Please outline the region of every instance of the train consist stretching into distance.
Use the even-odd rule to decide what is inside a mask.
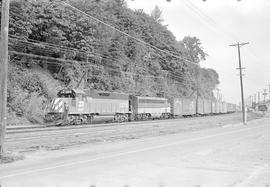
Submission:
[[[184,97],[180,98],[169,98],[171,99],[156,97],[145,97],[126,94],[121,93],[101,92],[93,90],[67,89],[63,89],[58,92],[57,96],[48,106],[46,110],[45,121],[60,125],[75,125],[91,123],[96,117],[105,116],[110,117],[117,122],[123,122],[136,120],[159,119],[166,119],[178,117],[187,117],[220,114],[231,113],[236,111],[238,107],[234,104],[201,98]]]

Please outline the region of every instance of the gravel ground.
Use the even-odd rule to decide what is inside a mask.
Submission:
[[[141,122],[136,124],[116,126],[98,127],[78,129],[63,130],[59,131],[37,132],[14,134],[9,134],[6,136],[7,146],[7,150],[17,155],[18,154],[22,155],[37,151],[58,150],[80,145],[83,144],[106,142],[121,141],[132,139],[137,139],[145,137],[149,137],[188,132],[211,128],[215,128],[233,124],[241,123],[241,113],[236,113],[223,115],[193,118],[189,118],[170,120],[161,120]],[[248,113],[248,120],[258,119],[264,116],[260,113]]]
[[[0,185],[12,187],[22,186],[33,187],[37,186],[54,187],[87,187],[91,186],[100,187],[135,187],[139,186],[146,187],[169,187],[189,186],[193,187],[214,186],[224,186],[228,187],[232,186],[243,187],[265,187],[270,185],[270,175],[269,171],[270,165],[270,135],[270,118],[263,118],[251,121],[246,125],[241,125],[227,126],[224,128],[211,128],[189,132],[173,134],[168,134],[165,136],[156,136],[140,138],[127,141],[122,141],[93,144],[84,144],[56,151],[42,151],[26,156],[25,160],[12,163],[0,165]]]

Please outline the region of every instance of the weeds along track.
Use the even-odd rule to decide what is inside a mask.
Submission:
[[[125,123],[116,124],[118,123],[105,124],[93,125],[75,126],[55,127],[48,127],[28,129],[23,129],[13,130],[7,133],[7,137],[6,138],[7,142],[12,142],[31,141],[37,139],[37,140],[55,138],[68,137],[72,136],[74,137],[79,136],[83,136],[99,134],[104,133],[114,133],[122,131],[126,132],[130,131],[139,130],[145,130],[158,129],[162,130],[163,128],[168,129],[172,129],[182,128],[187,126],[189,127],[193,125],[208,125],[210,119],[214,125],[219,126],[215,123],[220,123],[220,125],[225,124],[219,119],[225,117],[227,123],[235,121],[236,115],[225,115],[221,116],[212,116],[196,118],[186,118],[167,120],[140,121],[137,122]]]
[[[167,125],[171,126],[172,124],[177,125],[182,125],[178,123],[186,123],[190,121],[198,120],[199,119],[189,118],[187,119],[182,119],[164,120],[142,121],[133,122],[129,123],[112,123],[108,124],[92,125],[71,126],[59,127],[47,127],[28,129],[21,129],[13,130],[7,133],[8,135],[7,140],[8,140],[14,137],[23,139],[27,139],[29,137],[35,137],[40,138],[50,136],[63,136],[77,134],[82,134],[90,132],[90,133],[101,132],[106,132],[117,131],[120,129],[133,129],[149,127],[152,128],[156,126],[162,125],[166,126]]]
[[[228,124],[232,124],[241,122],[241,114],[239,113],[232,114],[212,116],[193,118],[183,118],[168,120],[141,121],[126,123],[113,123],[78,126],[50,127],[27,129],[24,131],[21,129],[13,130],[13,132],[6,135],[6,142],[8,150],[22,152],[34,151],[43,148],[50,150],[59,149],[66,147],[83,144],[107,141],[115,141],[120,140],[135,139],[143,137],[157,136],[161,135],[185,132],[203,129],[218,127]],[[249,115],[249,119],[256,119],[260,117],[253,115]]]
[[[155,123],[139,124],[130,125],[112,126],[104,128],[73,129],[64,132],[62,131],[50,131],[38,133],[16,134],[11,134],[12,136],[6,138],[7,147],[11,150],[23,150],[40,149],[39,147],[44,147],[47,149],[53,149],[56,147],[66,147],[72,145],[77,145],[87,143],[91,143],[107,141],[123,140],[128,139],[133,139],[143,137],[156,136],[166,134],[177,133],[194,129],[202,128],[202,126],[206,126],[207,123],[201,123],[199,124],[193,120],[188,120],[182,124],[179,120],[175,120],[166,123],[162,123],[165,121],[159,121]]]
[[[81,129],[89,129],[106,127],[106,128],[110,127],[121,126],[144,125],[150,125],[153,123],[161,123],[174,121],[178,121],[195,120],[199,118],[197,117],[198,118],[181,118],[156,120],[136,121],[131,122],[115,123],[114,122],[108,123],[92,124],[76,125],[56,126],[45,126],[47,125],[41,126],[43,125],[37,126],[27,126],[19,127],[21,126],[8,128],[7,129],[6,133],[8,134],[12,134],[31,133],[39,132],[56,131],[60,131],[64,130],[64,131],[68,130]],[[205,117],[198,117],[200,118],[207,118]],[[206,116],[209,117],[215,117],[213,116]]]
[[[116,127],[129,126],[129,127],[136,126],[141,125],[139,126],[146,125],[146,126],[150,125],[162,123],[173,122],[181,122],[198,120],[211,118],[212,119],[219,118],[222,116],[236,115],[235,113],[233,114],[225,114],[212,116],[196,117],[184,118],[180,118],[156,120],[136,121],[131,122],[117,123],[112,122],[110,123],[102,123],[79,125],[75,125],[57,126],[35,125],[12,127],[8,127],[6,131],[7,134],[25,134],[23,135],[40,132],[44,132],[70,131],[83,129],[84,130],[91,129]]]

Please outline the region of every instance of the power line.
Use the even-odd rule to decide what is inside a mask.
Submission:
[[[137,39],[137,38],[130,35],[102,21],[89,15],[78,9],[77,8],[70,5],[66,3],[63,3],[74,8],[79,11],[85,15],[86,15],[91,18],[100,23],[100,22],[111,28],[112,28],[123,34],[132,38],[133,39],[153,48],[158,50],[159,51],[164,53],[164,52],[173,56],[173,57],[180,58],[182,60],[188,61],[194,64],[199,65],[193,62],[176,55],[167,51],[161,49],[148,43],[143,41],[144,40]],[[182,81],[184,80],[179,76],[174,73],[170,73],[170,75],[169,75],[171,78],[178,79],[178,81]],[[72,50],[81,53],[85,53],[87,52],[82,52],[77,49],[73,49],[61,46],[62,50]],[[59,46],[55,46],[54,44],[46,43],[47,45],[54,45],[52,46],[49,47],[54,47],[58,49],[60,48]],[[36,41],[36,42],[41,43],[42,43],[43,46],[45,42]],[[160,58],[166,61],[167,60],[161,57],[157,57]],[[28,40],[33,41],[32,39],[28,39]],[[48,57],[47,58],[46,56],[47,60],[49,60]],[[26,42],[30,43],[28,41]],[[105,58],[104,55],[103,58]],[[52,60],[54,59],[49,59]],[[15,35],[14,37],[16,37]],[[33,55],[32,57],[34,57]],[[37,57],[36,55],[35,57]],[[45,58],[44,56],[43,58]],[[180,80],[179,79],[180,77]]]
[[[57,58],[44,56],[32,54],[20,52],[14,51],[10,51],[11,54],[26,56],[28,57],[40,59],[47,60],[46,63],[51,64],[63,65],[62,63],[52,62],[48,62],[51,61],[66,62],[70,63],[70,66],[73,66],[73,63],[78,63],[76,64],[85,65],[82,67],[92,67],[101,68],[101,67],[96,65],[90,64],[87,62],[78,61],[74,60],[65,59],[61,58]],[[121,71],[118,72],[121,73],[137,76],[151,78],[164,78],[163,76],[145,75],[140,74],[136,73]],[[176,76],[173,74],[169,73],[169,75],[173,80],[177,80],[179,81],[184,79],[180,76]],[[115,68],[104,67],[103,65],[103,68],[111,70],[115,70]]]
[[[218,23],[211,17],[209,16],[202,10],[192,2],[190,0],[186,0],[184,1],[187,7],[196,14],[199,19],[203,21],[210,26],[211,26],[212,29],[221,32],[219,33],[223,33],[226,38],[231,40],[235,40],[239,37],[231,33],[227,32],[226,30],[219,27],[218,28]],[[250,54],[253,58],[255,60],[259,62],[260,57],[259,57],[255,54],[253,50],[246,49],[249,51],[249,56]],[[255,79],[250,76],[249,75],[249,79],[253,81],[252,82],[257,84],[257,79]],[[226,72],[226,74],[228,73],[230,72]]]
[[[130,35],[125,32],[122,31],[99,19],[82,11],[79,9],[65,2],[62,2],[64,5],[73,9],[76,10],[86,16],[96,21],[97,22],[102,24],[122,34],[135,40],[136,41],[153,48],[159,51],[167,54],[178,59],[183,60],[192,64],[199,66],[198,64],[194,62],[187,59],[185,59],[179,56],[165,50],[163,50],[142,40]]]
[[[102,55],[98,54],[102,59],[106,59],[108,61],[116,62],[120,62],[119,59],[109,57],[108,55],[106,56],[107,55]],[[50,46],[50,43],[45,43],[44,45],[43,43],[41,47],[45,46],[54,48],[55,49],[61,50],[62,48],[57,46],[57,45]],[[23,43],[25,43],[35,45],[39,45],[39,43],[29,42],[24,40],[16,39],[14,39]],[[170,74],[174,75],[174,78],[180,78],[182,77],[173,72],[170,72]],[[121,58],[121,60],[126,61],[126,60],[130,61],[131,60]],[[85,52],[79,52],[87,55],[89,53]],[[165,61],[167,60],[161,57],[157,57],[159,58]],[[73,48],[68,48],[68,50],[73,50]],[[138,67],[144,68],[145,67],[139,66],[135,66]],[[117,66],[117,68],[122,68],[119,66]],[[28,55],[31,55],[27,53],[25,53]],[[38,57],[36,56],[31,56],[34,57]],[[76,52],[76,48],[74,48],[75,50]],[[45,56],[46,57],[45,55],[43,58],[43,60]],[[40,54],[39,57],[41,57]],[[90,53],[93,54],[95,53]],[[24,45],[23,47],[25,47]],[[34,53],[33,55],[35,55]],[[49,60],[48,58],[47,60]],[[107,58],[108,57],[110,58]]]
[[[189,0],[185,0],[186,3],[185,3],[194,13],[198,15],[198,19],[199,18],[203,20],[210,25],[212,25],[215,30],[223,33],[228,39],[233,40],[237,40],[238,36],[232,33],[227,32],[225,29],[219,28],[218,29],[218,24],[213,18],[209,16],[202,10],[192,2]],[[254,51],[247,49],[250,53],[249,54],[253,56],[255,60],[261,59],[254,53]]]
[[[15,35],[9,35],[10,39],[12,40],[17,39],[15,40],[20,41],[22,42],[34,44],[42,46],[48,46],[54,48],[61,49],[67,51],[71,51],[79,53],[94,54],[93,52],[87,51],[83,51],[79,49],[75,48],[68,47],[51,43],[39,41],[40,40],[35,40],[27,38],[25,41],[23,38],[22,38]]]

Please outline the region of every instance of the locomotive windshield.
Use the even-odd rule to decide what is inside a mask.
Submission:
[[[59,91],[57,95],[58,97],[63,98],[75,98],[75,92],[73,90],[69,89],[65,89],[60,91]]]

